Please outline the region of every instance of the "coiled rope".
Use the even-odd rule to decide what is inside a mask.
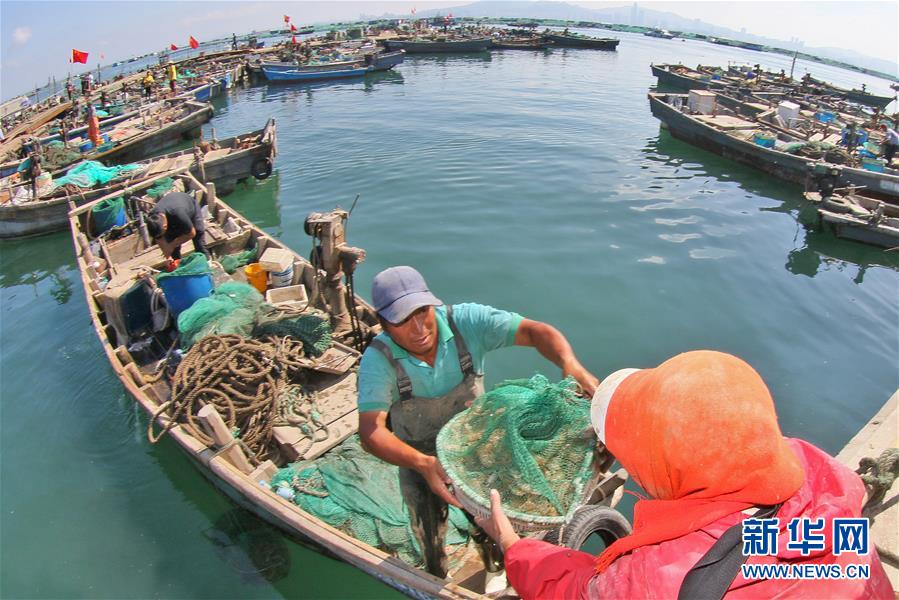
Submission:
[[[223,420],[257,462],[271,458],[273,426],[291,425],[299,428],[309,440],[309,446],[328,435],[327,427],[322,423],[314,405],[314,398],[306,399],[298,385],[288,383],[290,376],[309,364],[301,360],[304,356],[302,342],[286,337],[269,336],[262,340],[244,338],[237,335],[213,335],[202,339],[193,346],[178,366],[172,382],[171,399],[159,407],[148,424],[148,439],[155,444],[173,427],[180,424],[202,443],[212,447],[213,441],[197,420],[198,410],[211,403]],[[154,421],[165,412],[170,419],[157,435],[154,431]]]

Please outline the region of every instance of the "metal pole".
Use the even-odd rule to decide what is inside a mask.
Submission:
[[[790,78],[792,81],[796,61],[798,53],[798,48],[794,51],[794,55],[792,61],[790,74]]]

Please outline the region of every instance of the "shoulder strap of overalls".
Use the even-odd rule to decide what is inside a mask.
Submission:
[[[473,361],[465,343],[452,317],[452,307],[447,304],[446,309],[448,323],[453,333],[461,370],[464,377],[474,374]]]
[[[401,363],[394,358],[390,348],[382,340],[374,339],[370,344],[381,352],[395,370],[397,387],[400,401],[404,401],[412,398],[412,383]]]

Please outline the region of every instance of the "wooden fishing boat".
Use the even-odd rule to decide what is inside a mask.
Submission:
[[[266,67],[262,68],[264,75],[269,82],[277,83],[304,82],[357,77],[364,76],[368,71],[367,66],[338,69],[333,69],[329,68],[325,69],[309,70],[294,69],[286,70],[271,70]]]
[[[727,85],[725,81],[714,79],[709,75],[682,65],[666,64],[650,64],[652,75],[656,77],[658,85],[673,87],[687,91],[695,89],[724,89]]]
[[[276,126],[273,118],[262,129],[211,143],[210,148],[204,153],[196,147],[167,154],[135,163],[141,168],[124,174],[119,178],[93,188],[82,189],[74,186],[63,186],[38,197],[38,201],[30,200],[30,183],[0,188],[0,238],[32,236],[63,230],[68,226],[69,202],[81,205],[114,193],[146,179],[156,179],[167,174],[172,175],[188,170],[197,176],[214,183],[221,194],[229,194],[239,182],[251,177],[262,180],[271,174],[276,151]],[[28,197],[27,201],[17,202],[16,196]],[[65,172],[57,172],[54,177],[59,178]]]
[[[804,184],[808,177],[810,166],[819,160],[756,144],[753,136],[760,130],[774,131],[780,143],[804,142],[771,122],[761,123],[748,119],[749,109],[739,113],[720,104],[718,109],[707,114],[691,114],[688,108],[688,96],[683,94],[649,93],[651,112],[674,137],[727,158],[753,167],[783,180]],[[885,198],[899,198],[899,171],[887,167],[881,172],[841,165],[838,183],[842,186],[858,186],[867,188],[873,196]],[[730,105],[736,107],[742,103],[731,99]]]
[[[842,191],[837,190],[830,194],[822,196],[820,192],[809,191],[804,194],[805,199],[817,205],[819,218],[823,222],[828,224],[837,236],[887,248],[899,248],[899,205],[883,201],[866,195],[864,190],[851,189]]]
[[[577,34],[560,32],[549,32],[542,35],[547,40],[557,46],[562,47],[607,50],[611,51],[616,50],[620,40],[616,38],[596,38]]]
[[[117,309],[116,291],[146,285],[139,281],[139,272],[162,267],[164,259],[158,248],[145,246],[138,231],[121,228],[119,239],[90,240],[88,225],[91,203],[69,213],[72,238],[92,323],[107,359],[126,390],[150,416],[153,429],[163,428],[199,471],[232,500],[301,541],[313,545],[413,598],[482,599],[484,574],[481,561],[472,545],[463,546],[446,579],[440,579],[329,524],[271,489],[272,476],[278,468],[299,459],[310,460],[325,456],[354,434],[358,429],[356,364],[360,355],[349,347],[363,348],[380,329],[372,306],[347,291],[355,266],[364,259],[364,251],[347,245],[345,235],[348,212],[338,209],[325,214],[312,213],[306,220],[306,232],[313,236],[316,266],[258,228],[216,197],[214,185],[204,185],[189,175],[182,176],[183,185],[208,209],[207,246],[215,257],[255,246],[258,254],[274,248],[293,262],[293,283],[308,291],[305,306],[315,308],[330,320],[332,336],[331,348],[319,359],[295,356],[304,389],[315,394],[319,422],[326,433],[309,445],[302,442],[308,437],[299,426],[276,426],[271,439],[281,450],[275,457],[254,465],[253,455],[241,438],[234,438],[216,407],[210,403],[185,422],[171,411],[173,392],[167,373],[178,353],[167,351],[177,343],[176,332],[166,325],[144,338],[145,328],[135,332]],[[623,471],[609,473],[612,457],[604,450],[597,458],[588,503],[609,506],[622,495]],[[141,185],[128,190],[132,198],[141,196]],[[336,362],[328,354],[344,358]]]
[[[395,40],[389,39],[382,42],[389,51],[404,50],[407,54],[479,52],[487,50],[492,45],[492,40],[486,36],[482,38],[438,39]]]
[[[538,37],[532,38],[518,38],[494,40],[492,46],[494,49],[513,50],[543,50],[551,47],[553,43]]]
[[[60,166],[64,167],[82,160],[96,160],[108,165],[139,161],[180,141],[197,137],[203,124],[211,119],[214,110],[211,104],[181,99],[164,101],[170,108],[162,109],[150,108],[151,115],[141,111],[130,119],[119,123],[108,134],[110,139],[96,148],[92,148],[78,156],[73,156],[71,161]],[[6,177],[17,172],[22,160],[0,166],[0,177]]]

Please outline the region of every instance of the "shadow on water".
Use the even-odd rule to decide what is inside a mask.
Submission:
[[[281,216],[279,200],[281,185],[281,175],[277,159],[271,176],[264,180],[259,181],[251,177],[242,182],[237,184],[233,192],[221,199],[243,215],[249,220],[260,227],[279,227],[281,223]]]
[[[404,84],[402,73],[391,71],[369,73],[363,76],[357,77],[310,82],[286,82],[270,83],[264,80],[254,82],[255,86],[265,86],[266,88],[263,94],[263,102],[291,100],[305,96],[311,99],[314,92],[338,89],[352,89],[362,84],[362,90],[370,91],[380,85],[387,84]]]
[[[750,193],[792,203],[796,203],[802,199],[801,195],[802,189],[799,185],[781,181],[750,167],[726,159],[712,152],[699,148],[675,138],[666,130],[660,128],[658,138],[650,138],[643,151],[648,159],[658,161],[671,166],[681,166],[692,163],[703,167],[703,173],[723,182],[734,182],[742,189]]]
[[[862,283],[865,271],[870,266],[899,268],[899,255],[859,242],[837,238],[827,224],[820,222],[816,207],[805,201],[802,196],[802,187],[796,184],[783,182],[749,167],[731,162],[715,154],[676,139],[666,130],[660,130],[658,137],[650,140],[643,150],[649,160],[658,160],[669,166],[680,167],[691,163],[701,166],[704,174],[722,181],[734,182],[745,191],[779,201],[781,205],[759,208],[761,212],[788,214],[796,220],[797,226],[794,241],[795,248],[789,252],[785,268],[793,274],[814,277],[824,267],[838,263],[853,263],[859,267],[859,274],[852,280],[857,284]]]
[[[73,266],[74,260],[71,239],[67,233],[58,233],[38,238],[26,238],[18,240],[4,240],[0,245],[0,287],[7,288],[22,285],[35,286],[42,281],[49,278],[52,282],[50,293],[58,304],[65,304],[70,300],[74,289]]]
[[[219,517],[212,526],[203,531],[203,535],[215,548],[220,558],[247,583],[276,582],[286,577],[290,571],[291,560],[288,545],[280,532],[248,511],[240,508],[236,508],[226,512]]]

